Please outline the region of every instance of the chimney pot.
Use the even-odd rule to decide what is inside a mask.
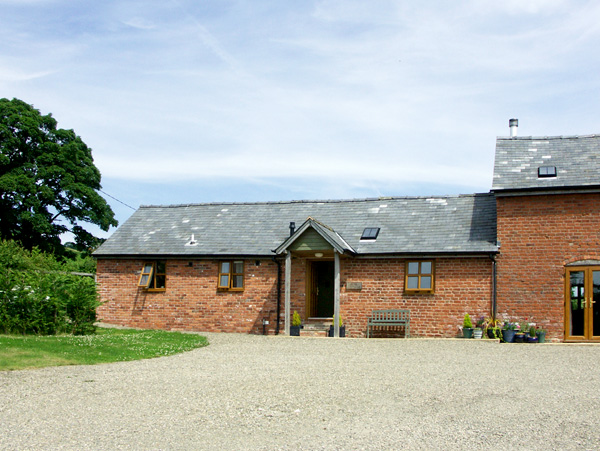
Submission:
[[[519,120],[514,118],[509,120],[510,136],[512,138],[517,136],[518,121]]]

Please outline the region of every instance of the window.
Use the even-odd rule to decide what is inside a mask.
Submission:
[[[166,287],[166,261],[155,261],[153,262],[145,262],[142,269],[138,285],[140,287],[155,291],[163,291]]]
[[[240,291],[244,289],[244,261],[225,261],[219,263],[218,290]]]
[[[374,227],[368,227],[366,228],[365,228],[361,237],[361,240],[375,240],[377,237],[380,230],[380,228]]]
[[[557,175],[555,166],[542,166],[538,168],[538,176],[539,178],[552,177],[556,177]]]
[[[405,278],[405,291],[417,293],[433,293],[434,289],[434,261],[410,261],[406,263]]]

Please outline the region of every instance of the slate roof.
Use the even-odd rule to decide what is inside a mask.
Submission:
[[[496,213],[495,198],[490,194],[435,197],[402,197],[355,200],[270,202],[266,203],[214,203],[186,205],[140,207],[95,253],[95,257],[120,256],[272,256],[274,250],[289,238],[289,223],[302,224],[310,217],[332,229],[359,255],[382,254],[481,253],[496,252]],[[365,227],[381,227],[378,239],[369,241],[359,240]],[[192,233],[196,243],[190,244]]]
[[[600,135],[587,135],[589,136],[529,137],[497,138],[492,192],[501,192],[506,190],[541,189],[560,189],[580,187],[600,186]],[[556,166],[557,177],[538,178],[538,170],[539,166]]]

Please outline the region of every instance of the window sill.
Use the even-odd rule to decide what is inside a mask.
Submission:
[[[404,293],[406,295],[430,295],[435,294],[434,290],[405,290]]]

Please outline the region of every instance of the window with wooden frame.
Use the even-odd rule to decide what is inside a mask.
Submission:
[[[139,287],[145,288],[150,291],[164,291],[166,288],[166,262],[161,260],[158,261],[146,262],[143,265],[138,284]]]
[[[219,263],[218,288],[219,290],[236,291],[242,291],[244,288],[244,261],[224,261]]]
[[[434,293],[434,261],[428,260],[426,261],[407,261],[405,271],[405,292],[412,293]]]

